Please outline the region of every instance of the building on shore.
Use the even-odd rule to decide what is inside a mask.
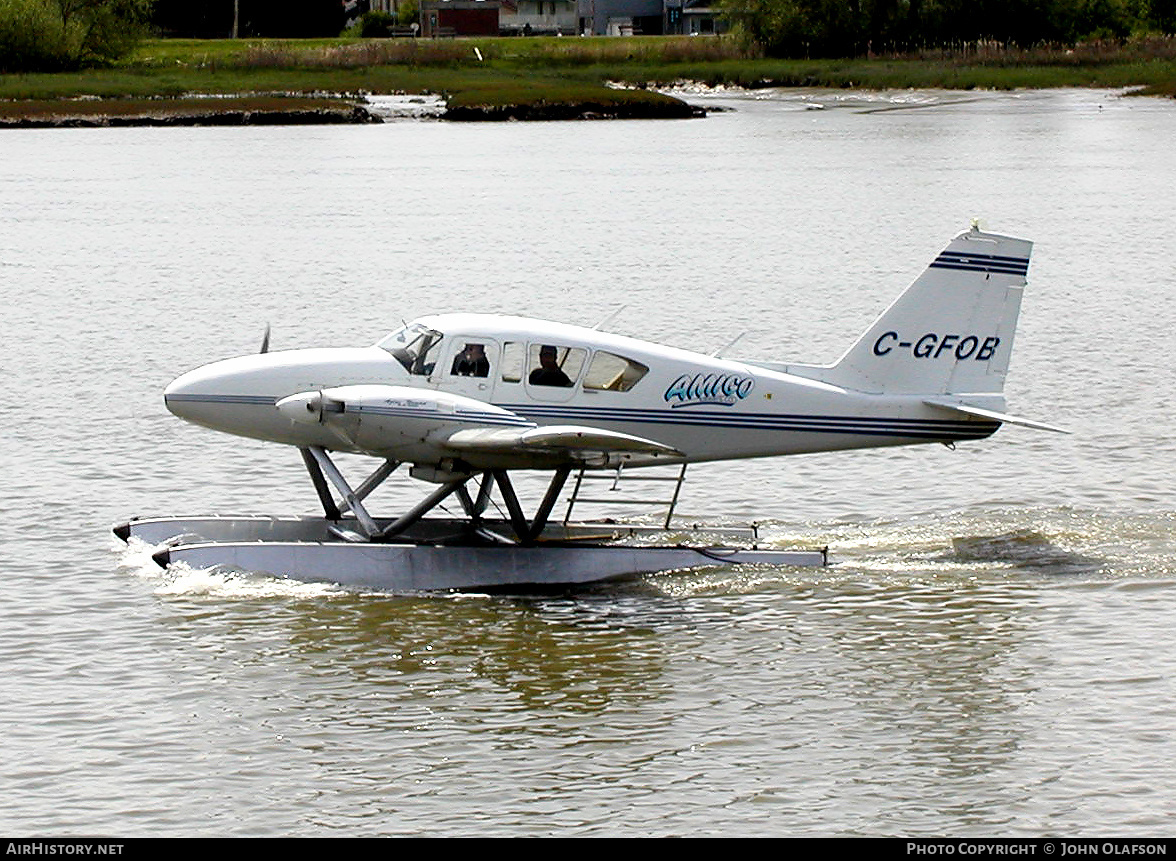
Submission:
[[[714,0],[578,0],[579,12],[579,32],[585,35],[607,35],[618,36],[641,35],[708,35],[726,32],[726,27]]]
[[[664,33],[665,0],[579,0],[580,33],[587,35],[610,35],[617,36],[640,35],[658,35]]]
[[[500,31],[501,0],[423,0],[419,3],[420,25],[420,36],[425,37],[466,36],[498,36]]]
[[[645,35],[710,35],[723,33],[727,29],[714,0],[420,0],[418,34],[423,37],[510,35],[514,36],[543,35],[597,35],[620,36]],[[372,9],[396,14],[401,0],[362,0],[370,3]]]
[[[717,35],[727,31],[727,21],[721,17],[721,12],[714,0],[679,0],[677,22],[678,26],[669,29],[665,32],[686,35]],[[675,8],[667,2],[667,12]]]
[[[502,9],[499,23],[501,35],[553,35],[570,36],[578,33],[578,17],[577,0],[502,0]]]

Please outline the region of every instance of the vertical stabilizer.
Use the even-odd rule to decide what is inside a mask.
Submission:
[[[823,368],[791,366],[791,372],[858,391],[891,394],[998,394],[1003,390],[1032,246],[1029,241],[985,233],[975,228],[955,238],[921,276],[888,308],[834,366]]]

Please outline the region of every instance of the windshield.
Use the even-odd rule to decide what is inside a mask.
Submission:
[[[443,334],[422,325],[410,324],[380,340],[376,345],[387,351],[399,361],[409,373],[416,375],[427,375],[433,371]]]

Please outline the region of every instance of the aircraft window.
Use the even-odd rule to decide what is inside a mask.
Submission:
[[[531,344],[528,365],[531,369],[528,378],[529,384],[534,385],[562,387],[571,387],[583,366],[587,354],[585,349],[541,344]]]
[[[588,389],[624,392],[628,391],[648,373],[649,368],[640,363],[609,352],[597,351],[594,356],[583,381],[583,388]]]
[[[426,376],[431,373],[437,360],[443,334],[418,324],[411,324],[384,338],[377,345],[390,353],[412,374]]]
[[[517,383],[522,380],[524,349],[522,342],[504,342],[502,357],[502,381],[507,382]]]
[[[490,372],[490,362],[486,354],[485,344],[477,342],[466,342],[460,350],[455,355],[450,371],[451,375],[474,377],[488,377]]]

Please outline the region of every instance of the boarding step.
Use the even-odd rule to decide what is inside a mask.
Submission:
[[[663,529],[669,530],[685,476],[687,465],[681,464],[672,475],[653,467],[624,471],[623,463],[613,472],[606,472],[580,470],[569,498],[564,518],[564,524],[570,523],[575,506],[580,503],[635,506],[665,506]],[[635,487],[642,495],[636,498],[618,495],[600,496],[583,496],[582,491],[586,491],[586,483],[608,481],[611,485],[606,492],[619,495],[622,479],[629,488]],[[652,497],[654,486],[667,483],[673,483],[672,495],[667,499],[662,496]]]

